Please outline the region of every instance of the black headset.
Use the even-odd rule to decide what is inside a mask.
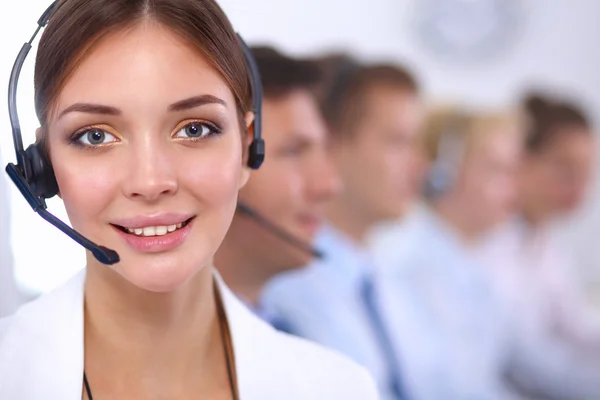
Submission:
[[[80,244],[92,252],[99,261],[105,264],[113,264],[119,261],[119,255],[114,251],[95,244],[87,239],[46,210],[47,206],[45,200],[55,196],[59,190],[54,171],[44,148],[44,144],[39,141],[24,149],[17,109],[16,94],[20,72],[34,40],[41,29],[46,26],[60,0],[55,0],[44,12],[37,22],[38,26],[29,41],[23,45],[13,66],[10,77],[8,95],[8,106],[17,163],[9,163],[6,167],[6,172],[35,212]],[[256,62],[250,50],[239,34],[238,39],[244,54],[250,76],[250,80],[253,98],[254,118],[251,128],[253,139],[249,147],[248,166],[253,169],[258,169],[264,160],[265,154],[265,145],[261,135],[262,101],[262,83]]]
[[[430,167],[426,178],[424,192],[425,197],[430,200],[435,200],[442,196],[454,187],[466,151],[467,141],[465,134],[470,128],[470,119],[468,115],[463,113],[458,113],[455,115],[450,116],[448,120],[443,122],[443,128],[437,143],[435,159]]]

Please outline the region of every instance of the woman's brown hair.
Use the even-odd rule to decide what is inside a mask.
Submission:
[[[252,109],[251,83],[243,53],[236,34],[225,14],[214,0],[63,0],[57,6],[40,40],[35,69],[35,100],[36,112],[42,128],[46,127],[48,115],[56,98],[66,81],[91,48],[109,33],[119,29],[125,29],[146,21],[159,23],[171,29],[187,41],[207,58],[208,62],[220,73],[230,88],[235,98],[241,126],[245,127],[242,116]]]

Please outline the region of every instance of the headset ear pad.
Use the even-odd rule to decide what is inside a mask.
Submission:
[[[265,144],[262,138],[253,139],[250,145],[249,149],[248,166],[252,169],[258,169],[262,164],[264,160],[265,156]]]
[[[430,169],[427,175],[427,179],[425,181],[425,197],[431,199],[436,199],[445,194],[451,189],[454,184],[452,175],[446,166],[433,164]]]
[[[37,142],[37,143],[30,145],[26,150],[27,157],[30,163],[32,174],[32,178],[29,183],[34,191],[36,195],[46,199],[50,198],[58,194],[59,189],[52,166],[43,147],[43,143]]]

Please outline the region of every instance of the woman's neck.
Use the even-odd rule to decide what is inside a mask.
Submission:
[[[216,309],[211,269],[206,267],[174,293],[154,293],[141,290],[125,280],[122,276],[104,266],[91,264],[88,269],[85,287],[85,370],[94,392],[106,397],[118,398],[143,398],[146,393],[156,397],[174,398],[192,389],[202,388],[204,392],[217,382],[221,382],[226,374],[224,355]]]

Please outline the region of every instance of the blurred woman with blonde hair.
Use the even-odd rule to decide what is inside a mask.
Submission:
[[[401,358],[405,365],[408,383],[416,399],[461,399],[470,398],[493,399],[509,399],[515,396],[501,379],[506,353],[506,335],[502,325],[503,313],[488,287],[484,272],[474,253],[482,237],[510,216],[516,201],[516,185],[515,174],[521,158],[523,140],[521,118],[512,112],[481,111],[456,108],[439,108],[430,112],[423,134],[424,151],[430,162],[425,191],[425,202],[406,225],[400,224],[378,235],[372,242],[373,254],[380,269],[380,300],[386,309],[385,314],[397,340]]]

